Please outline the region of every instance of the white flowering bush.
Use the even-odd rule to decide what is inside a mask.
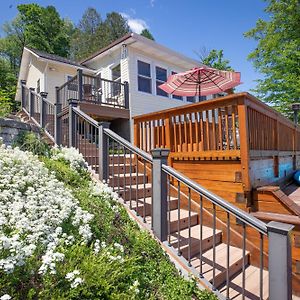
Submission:
[[[199,298],[195,282],[183,280],[155,240],[146,232],[141,230],[128,216],[125,210],[118,201],[118,196],[107,184],[92,182],[83,159],[75,150],[51,150],[53,158],[39,154],[39,158],[27,152],[1,146],[0,151],[0,300],[19,299],[87,299],[91,300],[104,299],[215,299],[210,296]]]
[[[52,159],[57,160],[63,160],[69,163],[72,169],[77,171],[83,168],[87,169],[87,164],[84,159],[83,154],[79,153],[77,149],[73,147],[69,148],[65,147],[54,147],[51,151]]]
[[[78,202],[66,188],[44,166],[34,155],[17,149],[6,148],[3,144],[0,149],[0,270],[7,274],[12,273],[18,268],[23,267],[32,256],[36,254],[41,257],[38,273],[43,274],[49,273],[56,274],[56,263],[64,261],[64,247],[73,242],[75,235],[77,240],[86,243],[91,239],[92,233],[89,224],[93,216],[79,206]]]

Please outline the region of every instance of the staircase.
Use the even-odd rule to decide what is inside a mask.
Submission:
[[[198,213],[192,211],[189,216],[189,211],[178,206],[178,199],[170,196],[168,205],[169,209],[168,213],[169,219],[169,245],[175,249],[179,255],[182,255],[187,261],[190,256],[190,266],[199,273],[201,264],[203,277],[213,284],[215,288],[219,290],[224,297],[229,296],[230,299],[260,299],[259,291],[260,273],[260,268],[251,265],[251,256],[247,250],[244,259],[242,249],[230,245],[230,258],[229,269],[227,269],[227,245],[223,238],[222,230],[215,230],[215,236],[212,228],[202,225],[202,241],[200,237],[201,226],[199,222],[200,217]],[[113,188],[136,213],[139,216],[147,223],[151,225],[152,216],[151,197],[151,183],[148,176],[143,173],[136,173],[136,163],[130,164],[130,155],[122,155],[118,156],[110,155],[109,162],[109,183]],[[264,279],[263,284],[263,299],[268,299],[268,272],[264,269],[263,274]],[[243,275],[243,270],[245,270],[245,298],[242,297]],[[230,279],[228,292],[226,288],[226,275],[228,271]],[[202,247],[202,259],[200,259],[200,254],[199,250],[200,242]],[[95,161],[91,156],[88,160]],[[215,248],[215,260],[214,257],[213,248]]]

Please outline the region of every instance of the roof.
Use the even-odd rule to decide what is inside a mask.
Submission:
[[[94,58],[99,55],[115,46],[123,42],[131,37],[132,37],[132,33],[129,33],[124,36],[116,40],[107,46],[99,50],[83,60],[79,63],[83,64]]]
[[[85,66],[91,61],[97,57],[106,55],[107,52],[111,50],[112,51],[117,48],[124,44],[128,44],[134,47],[139,47],[143,52],[147,51],[153,54],[153,52],[159,52],[159,56],[166,58],[164,59],[169,59],[173,58],[176,63],[179,63],[179,61],[183,64],[188,64],[190,68],[197,66],[203,65],[202,63],[175,51],[147,38],[135,33],[129,33],[124,36],[118,39],[106,47],[101,49],[79,63]]]
[[[58,55],[52,54],[39,50],[33,48],[25,47],[26,48],[30,51],[32,52],[41,58],[67,64],[82,68],[83,66],[79,63],[64,57]]]

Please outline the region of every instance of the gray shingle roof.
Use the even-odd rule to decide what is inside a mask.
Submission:
[[[30,50],[40,57],[46,59],[55,61],[71,65],[79,67],[83,68],[82,67],[86,68],[85,66],[81,65],[81,64],[64,57],[59,56],[54,54],[50,54],[46,52],[39,50],[27,47]]]

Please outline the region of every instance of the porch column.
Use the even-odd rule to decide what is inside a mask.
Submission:
[[[110,123],[108,122],[99,122],[99,150],[99,163],[98,161],[99,167],[99,179],[102,181],[107,181],[109,177],[109,147],[108,138],[105,134],[104,129],[109,128]]]

